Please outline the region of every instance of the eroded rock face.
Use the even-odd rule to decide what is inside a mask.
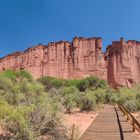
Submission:
[[[140,83],[140,42],[134,41],[128,41],[126,42],[122,37],[120,41],[115,41],[107,47],[106,53],[102,52],[102,38],[83,38],[75,37],[72,42],[63,41],[50,43],[47,45],[38,45],[34,47],[28,49],[23,52],[16,52],[8,55],[0,59],[0,72],[7,69],[11,69],[15,70],[24,69],[28,71],[32,74],[34,78],[38,78],[44,76],[50,76],[58,78],[69,79],[79,79],[84,78],[91,75],[96,76],[107,81],[111,85],[115,88],[119,86],[126,86],[130,87],[139,83]]]
[[[28,49],[23,52],[16,52],[8,55],[3,58],[0,59],[0,71],[2,71],[8,69],[18,70],[21,69],[25,69],[30,72],[31,72],[31,73],[35,78],[43,76],[42,75],[42,68],[43,54],[45,46],[39,45],[38,46],[31,48]]]
[[[86,77],[91,75],[95,75],[103,79],[107,80],[107,64],[105,60],[104,59],[104,53],[103,55],[101,48],[102,50],[102,39],[100,38],[91,38],[87,39],[83,38],[75,38],[73,39],[72,48],[72,52],[73,68],[73,72],[72,76],[73,78],[77,78]]]
[[[72,70],[72,65],[71,50],[72,52],[71,47],[71,43],[62,41],[61,42],[49,43],[47,47],[45,48],[44,49],[44,56],[42,66],[43,66],[42,69],[43,69],[42,74],[43,76],[46,75],[58,78],[68,79],[71,78]]]
[[[72,79],[80,79],[86,77],[90,75],[95,75],[106,80],[107,76],[107,67],[106,63],[104,59],[104,55],[101,50],[102,46],[102,39],[100,38],[79,38],[75,37],[72,42],[73,43],[68,42],[60,41],[62,42],[49,43],[47,47],[44,49],[43,68],[43,75],[47,75],[52,76],[57,78]]]
[[[12,69],[16,70],[21,69],[25,69],[30,72],[36,78],[47,75],[52,76],[57,78],[72,79],[78,79],[86,77],[90,75],[95,75],[106,80],[107,80],[107,65],[105,60],[104,59],[104,55],[101,50],[102,48],[102,39],[100,38],[79,38],[75,37],[72,42],[72,43],[66,41],[54,42],[48,44],[47,46],[41,45],[31,48],[28,49],[23,52],[18,52],[8,55],[1,59],[0,60],[0,71],[7,69]]]
[[[131,87],[139,83],[140,83],[140,42],[134,41],[128,41],[126,42],[122,37],[120,41],[116,41],[111,44],[113,45],[108,46],[107,50],[108,68],[108,77],[107,77],[109,84],[116,88],[116,87],[121,86],[126,86]]]

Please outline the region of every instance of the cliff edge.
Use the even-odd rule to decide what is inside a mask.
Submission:
[[[58,78],[69,79],[79,79],[84,78],[88,76],[93,75],[105,80],[116,89],[119,86],[126,86],[130,87],[140,83],[140,42],[132,40],[125,41],[122,37],[120,41],[113,41],[111,45],[108,46],[105,53],[102,52],[102,38],[87,38],[75,37],[72,42],[64,41],[56,42],[52,42],[47,45],[40,44],[34,47],[28,49],[22,52],[16,52],[8,55],[0,59],[0,72],[7,69],[11,69],[15,70],[24,69],[28,71],[32,74],[34,78],[38,78],[44,76],[50,76]]]

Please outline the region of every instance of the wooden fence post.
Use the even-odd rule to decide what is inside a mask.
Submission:
[[[72,128],[71,140],[74,140],[74,135],[75,127],[75,123],[74,125],[73,123]]]
[[[135,120],[135,118],[129,111],[125,106],[121,105],[119,105],[119,107],[120,109],[127,118],[127,121],[131,121],[130,122],[133,127],[133,131],[137,130],[140,134],[140,124],[137,120],[136,118]]]

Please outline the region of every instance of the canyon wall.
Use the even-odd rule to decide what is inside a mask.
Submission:
[[[44,45],[40,44],[34,47],[28,49],[23,52],[16,52],[8,55],[0,59],[0,72],[7,69],[11,69],[15,70],[24,69],[30,72],[34,76],[32,77],[38,78],[44,76],[50,76],[58,78],[69,79],[79,79],[84,78],[91,75],[96,76],[107,81],[111,85],[115,88],[119,86],[126,86],[130,87],[139,83],[140,83],[140,61],[139,63],[140,55],[140,43],[136,41],[128,41],[126,42],[122,37],[120,41],[114,41],[111,46],[110,44],[107,48],[105,53],[102,52],[102,38],[85,38],[75,37],[72,42],[62,41],[49,43],[48,45]]]
[[[104,55],[101,50],[102,48],[102,39],[100,38],[81,38],[75,37],[71,43],[66,41],[54,42],[48,44],[47,46],[43,45],[38,45],[34,47],[28,49],[23,52],[18,52],[8,55],[3,58],[0,59],[0,71],[7,69],[15,69],[13,70],[25,69],[30,72],[33,76],[33,77],[38,78],[42,76],[46,76],[46,75],[58,78],[69,79],[79,79],[84,78],[91,75],[95,75],[103,79],[107,80],[107,67],[106,62],[104,59]]]
[[[31,48],[28,49],[23,52],[16,52],[8,55],[3,58],[0,59],[0,71],[2,71],[8,69],[18,70],[21,69],[25,69],[31,73],[35,78],[37,77],[41,77],[42,75],[42,64],[44,53],[44,47],[46,46],[39,45],[38,46]]]
[[[106,58],[108,61],[108,74],[107,80],[109,84],[116,88],[116,87],[121,86],[126,86],[131,87],[139,83],[140,83],[140,42],[136,41],[130,40],[126,42],[122,37],[120,41],[116,41],[112,42],[112,45],[109,45],[107,48],[106,54]]]

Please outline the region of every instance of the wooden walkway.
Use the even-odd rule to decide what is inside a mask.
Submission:
[[[133,129],[131,125],[124,116],[122,112],[116,107],[109,105],[105,105],[105,107],[99,114],[88,128],[81,137],[80,140],[140,140],[137,135],[133,132]]]

